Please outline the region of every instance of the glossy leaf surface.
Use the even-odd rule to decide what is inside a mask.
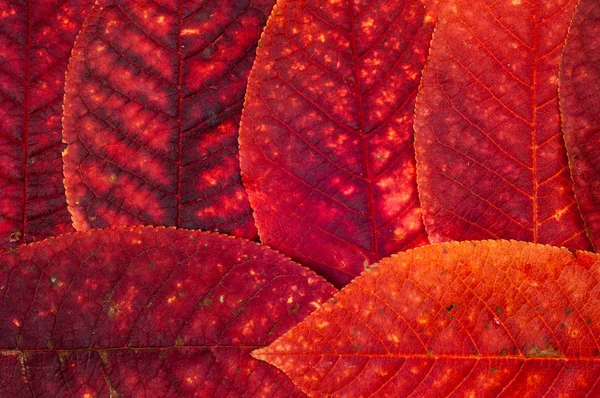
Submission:
[[[394,252],[427,243],[418,202],[416,187],[412,128],[414,101],[431,34],[432,24],[426,23],[424,6],[418,1],[312,1],[280,0],[276,6],[263,35],[249,83],[240,134],[240,152],[243,177],[251,202],[262,241],[308,265],[338,285],[344,285],[371,263]]]
[[[0,0],[0,250],[72,230],[71,222],[67,207],[63,185],[61,153],[61,121],[64,77],[73,43],[84,19],[92,4],[92,0],[36,0],[18,1]]]
[[[560,129],[560,115],[558,101],[558,72],[560,56],[576,1],[531,2],[506,0],[491,3],[481,0],[450,0],[443,9],[432,43],[431,51],[418,97],[415,122],[415,144],[417,159],[417,177],[425,224],[432,242],[473,239],[506,238],[585,249],[590,248],[572,189],[565,147]]]
[[[69,149],[64,158],[67,197],[75,228],[79,230],[100,227],[141,224],[170,225],[188,228],[217,230],[244,237],[256,238],[256,231],[246,194],[241,183],[237,145],[238,127],[246,85],[259,37],[274,0],[237,1],[233,0],[148,2],[139,0],[103,0],[96,5],[77,40],[67,79],[64,132]]]
[[[130,227],[65,235],[0,255],[0,290],[3,298],[0,308],[0,396],[67,396],[287,396],[300,394],[287,377],[277,370],[250,357],[251,350],[269,343],[301,320],[335,292],[334,288],[320,277],[271,250],[252,242],[211,233],[159,228]]]
[[[567,147],[576,196],[591,240],[596,250],[600,250],[600,2],[591,0],[581,0],[577,7],[564,50],[561,64],[560,83],[560,101],[563,120],[563,131]]]
[[[596,396],[600,394],[600,256],[589,252],[573,253],[565,249],[514,241],[466,241],[427,246],[396,255],[369,269],[318,310],[271,345],[253,352],[254,357],[265,360],[285,371],[304,391],[313,395],[353,396],[415,396],[428,397],[453,396]]]

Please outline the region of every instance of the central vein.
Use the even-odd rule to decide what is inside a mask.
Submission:
[[[358,64],[358,56],[356,42],[356,34],[354,22],[355,18],[354,13],[353,0],[348,1],[350,23],[352,56],[354,65],[353,71],[354,79],[354,94],[357,102],[357,106],[359,121],[359,131],[361,135],[361,143],[363,147],[364,162],[367,193],[368,209],[372,232],[372,250],[375,256],[375,260],[379,260],[373,209],[373,201],[371,183],[371,177],[369,167],[369,154],[365,131],[365,120],[360,80],[360,70]]]
[[[183,100],[182,85],[182,74],[183,55],[181,39],[182,26],[183,22],[183,0],[179,0],[178,7],[179,20],[178,21],[178,34],[177,38],[178,64],[178,116],[177,123],[178,121],[177,154],[177,167],[176,196],[177,202],[175,226],[180,226],[181,191],[181,181],[182,159],[182,147],[181,143],[182,139],[182,104]]]

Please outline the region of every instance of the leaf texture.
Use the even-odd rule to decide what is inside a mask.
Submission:
[[[596,251],[600,250],[600,51],[600,5],[597,1],[581,0],[577,7],[564,50],[561,63],[560,84],[560,101],[563,120],[563,129],[575,192],[589,236]]]
[[[370,264],[391,253],[428,243],[422,223],[416,188],[412,126],[414,101],[432,30],[432,23],[427,22],[423,5],[416,1],[308,1],[280,0],[276,5],[263,35],[249,83],[240,134],[240,153],[243,178],[253,207],[260,236],[265,243],[308,265],[337,285],[343,286]]]
[[[30,242],[72,230],[63,187],[61,153],[63,149],[61,142],[61,120],[64,79],[67,63],[73,43],[84,19],[92,4],[91,0],[73,1],[56,0],[20,1],[0,0],[0,249],[12,248],[19,244]]]
[[[240,178],[237,141],[238,129],[247,78],[250,71],[259,37],[274,0],[239,1],[235,0],[145,2],[140,0],[105,0],[95,6],[77,41],[67,77],[64,130],[68,150],[64,157],[67,197],[75,228],[79,230],[119,225],[152,224],[216,230],[243,237],[256,238],[256,231],[249,203]]]
[[[2,295],[0,310],[0,396],[12,396],[287,396],[302,395],[284,374],[251,358],[250,351],[271,342],[334,294],[335,289],[320,277],[273,251],[256,243],[212,233],[148,227],[128,227],[64,235],[0,255],[0,291]]]
[[[468,241],[430,245],[393,256],[370,268],[318,310],[271,345],[253,352],[253,357],[265,360],[283,370],[307,393],[317,396],[410,396],[429,397],[452,396],[591,396],[600,395],[600,256],[587,252],[573,253],[565,249],[515,241]]]
[[[566,153],[560,129],[560,115],[558,101],[558,71],[561,52],[576,0],[537,2],[507,0],[491,3],[480,0],[453,0],[445,3],[432,43],[431,51],[418,96],[415,123],[415,145],[417,161],[417,178],[426,229],[432,242],[492,238],[508,238],[585,249],[591,248],[573,194]]]

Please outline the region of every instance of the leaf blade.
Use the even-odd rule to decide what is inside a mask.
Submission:
[[[330,394],[334,396],[409,395],[437,396],[454,393],[460,395],[475,392],[486,395],[521,393],[532,394],[598,392],[595,383],[600,375],[598,328],[598,297],[594,293],[600,284],[600,263],[598,255],[586,252],[572,253],[565,249],[512,241],[467,241],[432,245],[408,251],[383,260],[376,268],[367,271],[307,318],[270,346],[254,351],[253,356],[267,361],[283,370],[308,394]]]
[[[135,0],[101,1],[94,9],[76,45],[69,71],[66,93],[64,136],[69,148],[64,157],[67,198],[76,230],[123,225],[151,224],[216,230],[248,238],[257,238],[251,211],[239,172],[237,137],[246,80],[251,67],[258,38],[274,0],[192,2],[156,4]]]
[[[312,267],[339,286],[346,284],[368,264],[395,251],[428,243],[421,221],[414,174],[414,154],[412,146],[412,119],[414,99],[432,28],[420,2],[393,2],[376,1],[369,5],[350,2],[335,2],[319,4],[279,1],[263,35],[249,84],[240,136],[242,173],[256,216],[261,240]]]
[[[61,140],[61,122],[64,76],[73,41],[92,4],[91,0],[76,2],[63,2],[50,0],[17,2],[4,0],[0,2],[2,13],[0,20],[0,46],[3,52],[0,70],[0,164],[2,168],[0,175],[0,249],[15,248],[18,244],[27,243],[72,230],[62,183]]]
[[[563,117],[563,130],[576,197],[585,222],[588,234],[597,252],[600,247],[600,199],[600,193],[598,165],[600,164],[600,153],[597,148],[599,115],[600,104],[597,99],[598,86],[597,79],[599,74],[596,57],[598,46],[594,31],[598,25],[600,10],[595,2],[587,1],[580,1],[575,12],[561,61],[559,94],[560,94],[561,113]]]
[[[299,394],[285,376],[259,364],[249,356],[251,349],[268,343],[301,319],[336,291],[333,287],[315,274],[267,248],[248,241],[211,233],[147,227],[129,227],[64,235],[0,255],[0,282],[4,295],[0,310],[0,356],[4,369],[0,390],[3,395],[12,396],[30,388],[34,395],[48,394],[63,395],[75,390],[96,395],[113,390],[121,396],[139,395],[151,388],[159,395],[185,394],[224,395]],[[13,384],[4,378],[12,374]]]
[[[473,239],[515,239],[585,249],[590,248],[576,204],[567,167],[568,163],[560,130],[557,84],[558,67],[561,50],[576,1],[554,2],[545,6],[517,1],[488,5],[478,1],[473,3],[457,0],[441,11],[442,18],[436,31],[418,99],[415,123],[415,144],[417,156],[417,177],[426,227],[433,242]]]

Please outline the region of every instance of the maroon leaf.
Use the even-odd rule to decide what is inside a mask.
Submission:
[[[251,211],[239,174],[237,134],[247,78],[252,64],[258,39],[274,0],[242,1],[229,0],[149,3],[141,0],[105,0],[95,6],[77,41],[67,77],[64,130],[68,150],[64,158],[67,198],[77,230],[116,225],[154,224],[217,230],[249,238],[257,237]]]
[[[61,154],[61,120],[64,76],[72,45],[84,19],[92,4],[91,0],[72,1],[56,0],[20,1],[0,0],[0,249],[9,248],[21,243],[33,241],[72,230],[66,204],[63,185]]]
[[[252,242],[211,233],[159,228],[130,227],[65,235],[0,255],[0,288],[3,298],[0,309],[0,396],[16,396],[22,394],[57,396],[262,396],[299,395],[298,391],[282,372],[251,358],[249,354],[255,348],[265,346],[299,322],[336,291],[332,286],[310,271],[293,263],[276,252]]]
[[[344,285],[371,263],[389,254],[426,243],[417,196],[412,141],[413,106],[422,68],[426,57],[432,26],[426,22],[423,5],[415,1],[374,1],[368,4],[338,1],[324,2],[279,1],[271,16],[250,79],[240,135],[241,161],[244,180],[253,206],[261,239],[269,245],[312,267],[338,285]]]
[[[600,250],[600,3],[596,0],[580,0],[563,53],[560,78],[560,100],[563,119],[563,130],[567,147],[576,196],[591,240],[596,250]]]
[[[473,239],[504,238],[566,246],[578,249],[590,248],[576,204],[569,174],[566,152],[560,129],[560,115],[558,103],[558,71],[560,55],[576,0],[537,2],[515,1],[451,0],[449,9],[443,12],[435,32],[417,103],[415,123],[415,139],[419,190],[426,228],[432,242]]]

